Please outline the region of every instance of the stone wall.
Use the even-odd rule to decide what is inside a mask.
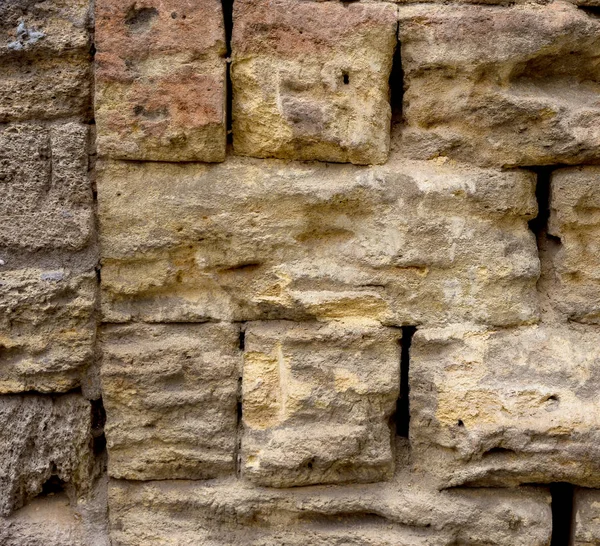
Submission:
[[[95,0],[0,0],[0,543],[9,546],[568,546],[600,546],[600,9],[593,0],[542,2],[425,2],[369,0]]]

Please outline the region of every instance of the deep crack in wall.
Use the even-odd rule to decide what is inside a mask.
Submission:
[[[351,546],[600,546],[600,99],[600,19],[594,2],[449,2],[297,0],[61,0],[0,2],[0,449],[0,543],[12,546],[280,545]]]

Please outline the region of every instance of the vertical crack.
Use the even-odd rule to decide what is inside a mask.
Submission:
[[[245,348],[245,332],[246,324],[242,323],[240,328],[239,337],[239,349],[241,353],[242,359],[238,376],[237,391],[236,418],[236,433],[235,454],[234,452],[236,473],[238,477],[241,475],[241,444],[243,432],[242,395],[242,381],[243,359]]]
[[[572,543],[573,525],[573,509],[574,487],[568,483],[554,483],[550,485],[552,520],[552,531],[551,546],[568,546]]]
[[[397,435],[405,438],[409,438],[410,410],[409,397],[410,391],[409,378],[410,356],[410,349],[413,337],[416,330],[416,326],[404,326],[402,329],[402,337],[400,341],[401,347],[400,374],[400,392],[396,409],[396,429]]]
[[[104,427],[106,422],[106,413],[103,404],[102,398],[91,401],[91,423],[93,443],[93,451],[95,455],[99,455],[104,452],[106,445],[106,439],[104,431]]]
[[[222,11],[223,11],[226,46],[227,65],[226,72],[226,117],[227,143],[231,145],[233,141],[232,124],[232,108],[233,96],[231,76],[231,56],[232,50],[231,45],[233,26],[233,8],[234,0],[222,0]]]
[[[401,50],[401,45],[399,40],[397,38],[394,54],[392,68],[389,81],[390,93],[390,103],[392,114],[392,126],[400,124],[402,120],[402,109],[404,90],[404,75],[402,67]],[[398,37],[399,29],[399,22],[396,29],[396,37]]]
[[[538,207],[538,213],[536,217],[529,221],[529,227],[536,237],[538,244],[538,248],[544,242],[541,240],[547,236],[548,228],[548,223],[550,216],[550,204],[551,176],[553,167],[540,167],[533,170],[537,175],[536,187],[535,191]]]

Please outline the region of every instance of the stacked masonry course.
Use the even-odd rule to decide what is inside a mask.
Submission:
[[[94,0],[0,0],[0,544],[19,546],[599,546],[600,540],[600,10],[593,0],[541,2],[425,2],[369,0]]]

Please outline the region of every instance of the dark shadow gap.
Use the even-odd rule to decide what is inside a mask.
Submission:
[[[578,8],[587,14],[593,17],[600,17],[600,6],[577,6]]]
[[[401,45],[399,41],[397,41],[393,59],[392,68],[389,81],[390,93],[390,101],[392,116],[392,126],[401,123],[402,119],[402,110],[404,90],[404,75],[402,67],[401,52]],[[398,27],[396,31],[396,37],[398,34]]]
[[[241,474],[241,441],[243,433],[243,415],[242,392],[242,367],[240,369],[237,386],[236,420],[236,440],[234,456],[234,461],[236,474],[239,478]],[[239,339],[238,345],[242,355],[245,350],[245,332],[246,324],[242,323],[240,326]]]
[[[38,497],[48,496],[62,493],[65,489],[65,482],[58,477],[58,476],[53,474],[47,481],[43,484],[42,489]]]
[[[416,330],[416,326],[402,326],[401,350],[400,373],[400,391],[396,409],[396,432],[399,437],[409,438],[410,412],[409,396],[410,392],[409,378],[410,358],[410,349],[413,337]]]
[[[232,50],[231,45],[233,26],[233,8],[234,0],[222,0],[222,8],[223,12],[226,46],[227,65],[226,72],[226,118],[227,144],[230,145],[233,143],[232,125],[232,109],[233,95],[231,77],[231,61],[230,59]]]
[[[574,486],[568,483],[559,482],[550,484],[552,519],[552,531],[551,546],[568,546],[571,544],[572,532],[573,508]]]
[[[531,169],[536,173],[537,177],[535,193],[538,206],[538,213],[536,217],[528,222],[530,230],[535,234],[537,240],[547,234],[549,217],[550,217],[550,202],[551,178],[554,167],[538,167]]]
[[[92,444],[93,451],[95,455],[99,455],[105,451],[106,447],[106,439],[104,431],[106,420],[106,413],[103,404],[102,398],[91,401],[91,414]]]

